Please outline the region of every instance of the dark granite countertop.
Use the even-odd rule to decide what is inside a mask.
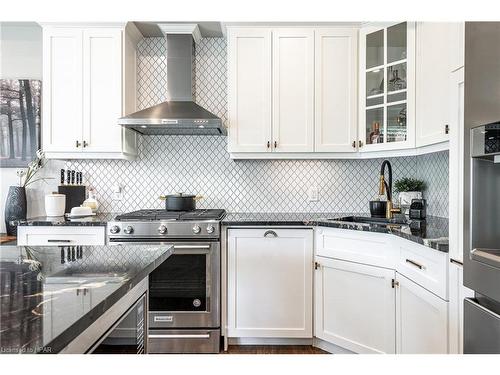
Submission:
[[[43,216],[39,217],[35,217],[17,221],[16,224],[22,226],[106,226],[109,221],[112,221],[117,214],[115,213],[97,213],[96,215],[80,218],[69,218],[64,216],[50,217]]]
[[[27,353],[42,352],[56,353],[66,346],[165,260],[172,254],[171,246],[145,245],[118,246],[31,247],[13,246],[1,246],[0,251],[0,353]],[[79,293],[82,289],[86,289],[86,294]]]
[[[226,226],[249,226],[260,225],[264,226],[277,225],[288,225],[323,226],[344,229],[366,231],[382,233],[389,233],[440,251],[445,252],[449,252],[448,239],[448,219],[444,218],[429,216],[424,221],[410,220],[405,224],[382,225],[335,220],[343,217],[356,216],[361,216],[368,217],[368,214],[338,213],[228,213],[221,223]]]

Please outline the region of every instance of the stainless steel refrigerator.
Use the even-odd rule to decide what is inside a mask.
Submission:
[[[465,82],[464,155],[464,226],[463,230],[464,250],[464,285],[475,291],[474,298],[467,298],[464,302],[464,353],[500,353],[500,22],[468,22],[465,26]]]

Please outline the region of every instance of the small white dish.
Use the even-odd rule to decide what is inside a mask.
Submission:
[[[96,214],[97,213],[93,213],[81,215],[74,215],[70,213],[66,213],[65,215],[67,218],[74,219],[83,218],[91,216],[95,216]]]

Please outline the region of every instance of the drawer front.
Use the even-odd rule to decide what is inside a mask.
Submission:
[[[75,245],[85,245],[89,246],[94,245],[105,245],[105,227],[35,227],[23,226],[18,228],[18,245],[23,246],[62,246],[66,245],[70,246]]]
[[[205,330],[201,331],[193,330],[150,330],[148,334],[148,354],[185,353],[220,353],[220,330]]]
[[[447,279],[448,275],[448,254],[405,240],[398,240],[399,258],[397,268],[398,272],[440,297],[448,301]]]
[[[388,235],[380,233],[375,233],[344,229],[316,227],[316,255],[326,257],[389,268],[394,268],[395,250]]]

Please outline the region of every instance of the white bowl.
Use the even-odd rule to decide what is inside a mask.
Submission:
[[[90,207],[85,207],[79,206],[81,207],[74,207],[71,209],[70,216],[87,216],[92,215],[92,211]]]

